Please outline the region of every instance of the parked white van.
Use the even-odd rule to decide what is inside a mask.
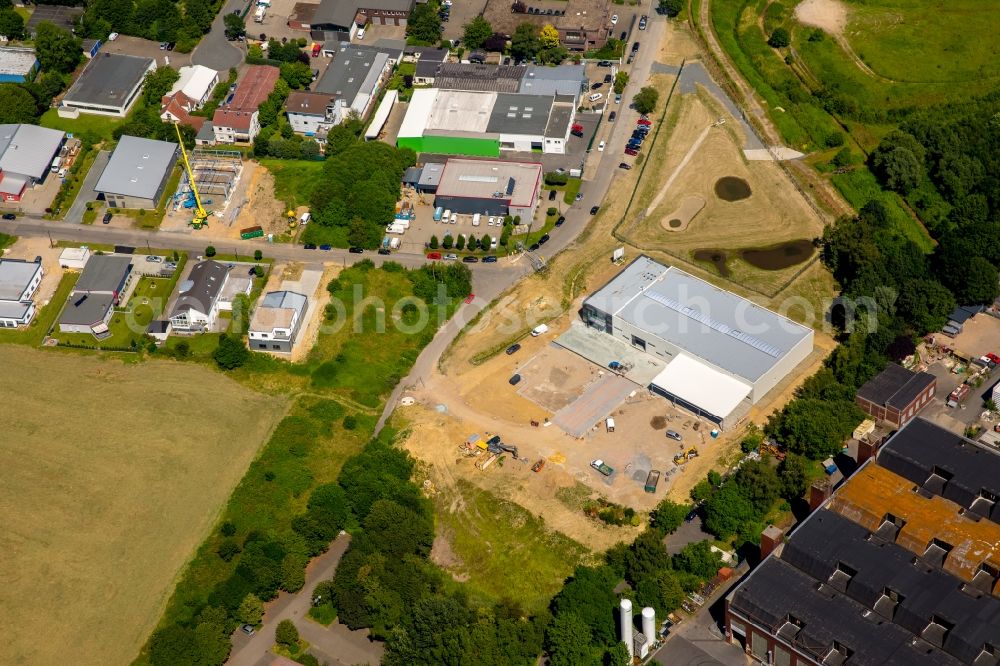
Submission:
[[[477,213],[476,212],[473,216],[472,221],[472,225],[475,226],[479,226],[480,224],[481,214]]]
[[[594,93],[588,96],[588,98],[590,102],[595,102],[603,98],[603,94],[599,93]]]
[[[537,337],[545,333],[549,330],[547,324],[540,324],[531,331],[531,335],[534,337]]]

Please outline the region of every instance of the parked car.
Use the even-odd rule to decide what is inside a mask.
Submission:
[[[448,253],[443,256],[443,260],[448,261],[454,261],[458,259],[457,254],[452,253]]]
[[[647,25],[648,21],[648,15],[642,15],[639,22],[638,27],[639,30],[646,30]]]
[[[507,348],[505,351],[506,355],[512,355],[521,349],[521,345],[519,343],[515,343]]]
[[[614,122],[617,116],[617,115],[616,111],[611,111],[609,115],[608,120],[610,122]]]
[[[533,252],[538,250],[540,246],[538,243],[533,243],[528,249],[528,250]]]
[[[462,261],[465,263],[477,263],[479,262],[479,258],[475,256],[467,256],[463,257]]]
[[[612,66],[612,62],[608,60],[602,60],[597,63],[598,68],[599,67],[610,67]]]
[[[146,255],[145,261],[152,263],[163,263],[163,258],[159,256],[153,255]]]
[[[599,206],[595,205],[590,210],[590,214],[592,215],[596,215],[599,210]]]
[[[583,199],[584,197],[584,193],[582,192],[578,192],[575,198],[575,201],[579,201]]]
[[[249,624],[243,624],[239,627],[241,631],[248,636],[252,636],[255,635],[255,630],[253,626]]]
[[[557,192],[557,190],[550,190],[548,200],[551,201],[555,200]],[[494,218],[490,218],[489,225],[493,226],[494,221],[493,223]]]
[[[676,441],[682,441],[682,436],[677,432],[669,428],[666,432],[666,436]]]
[[[637,156],[638,154],[638,150],[631,148],[626,147],[625,151],[624,151],[626,155],[633,156]]]
[[[632,54],[634,54],[638,51],[640,47],[640,43],[637,41],[632,44],[631,50]]]
[[[387,248],[379,248],[378,250],[378,254],[381,255],[390,255],[391,253],[389,249]]]
[[[311,243],[307,243],[304,245],[304,249],[309,250],[313,250],[317,248],[316,244]]]
[[[618,15],[616,14],[614,15],[613,15],[611,19],[611,23],[612,25],[616,25],[618,21]]]
[[[637,124],[639,125],[646,126],[648,127],[652,125],[652,123],[648,118],[647,116],[642,116],[637,120]]]
[[[319,249],[324,251],[328,251],[332,250],[332,245],[328,244],[323,244],[319,246]]]
[[[482,262],[485,263],[496,263],[497,261],[497,256],[493,255],[490,255],[483,257]]]
[[[12,220],[16,219],[16,215],[13,213],[7,213],[3,214],[2,219],[7,220]]]
[[[102,219],[102,223],[105,224],[109,224],[113,217],[113,214],[109,211],[110,212],[106,212]]]
[[[603,140],[599,142],[598,149],[599,152],[603,152],[606,146],[606,142]]]
[[[613,79],[613,78],[611,74],[606,74],[603,80],[604,83],[612,83]]]
[[[554,226],[557,227],[561,227],[565,222],[565,217],[563,216],[559,216],[559,217],[556,221]]]
[[[515,375],[511,376],[509,380],[508,379],[509,384],[513,386],[518,384],[521,380],[521,375],[519,374],[513,374]]]
[[[364,251],[364,249],[360,247],[350,247],[349,249],[349,253],[356,254],[362,254]]]
[[[440,260],[442,257],[441,253],[437,252],[430,252],[426,254],[426,258],[430,260]]]
[[[543,236],[539,238],[538,243],[539,245],[543,245],[549,241],[550,240],[550,236],[548,234],[544,234]]]
[[[591,90],[597,90],[601,88],[603,86],[603,82],[599,81],[600,82],[596,82],[591,85]]]
[[[631,170],[632,166],[626,162],[622,162],[619,164],[619,168],[625,170]]]

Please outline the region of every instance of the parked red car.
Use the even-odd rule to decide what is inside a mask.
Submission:
[[[646,118],[640,118],[637,122],[638,125],[651,126],[652,122]]]
[[[627,148],[624,151],[626,155],[634,156],[638,155],[638,151],[633,149]]]
[[[442,256],[440,252],[431,252],[427,253],[426,258],[430,260],[440,260]]]

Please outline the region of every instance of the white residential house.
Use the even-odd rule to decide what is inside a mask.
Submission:
[[[278,291],[268,293],[254,312],[248,332],[250,350],[277,353],[287,353],[291,352],[297,336],[304,322],[308,304],[306,295],[290,291]]]
[[[14,328],[29,324],[35,314],[35,306],[32,297],[40,284],[44,273],[40,263],[6,259],[0,259],[0,328]]]
[[[169,321],[173,330],[194,332],[212,330],[222,309],[231,309],[231,300],[228,308],[222,308],[221,296],[226,287],[227,281],[237,276],[231,276],[232,269],[226,265],[213,260],[206,260],[195,265],[186,279],[182,280],[178,288],[178,298],[171,311]]]

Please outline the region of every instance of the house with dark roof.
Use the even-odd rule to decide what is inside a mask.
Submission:
[[[936,377],[928,372],[915,372],[904,368],[894,363],[889,363],[883,371],[860,387],[856,396],[856,402],[860,408],[875,418],[897,428],[903,425],[917,415],[932,400],[936,390]]]
[[[290,353],[304,323],[309,300],[305,295],[290,291],[275,291],[265,295],[262,301],[255,311],[251,320],[248,334],[250,350],[263,351],[277,353]]]
[[[215,111],[212,122],[215,141],[221,143],[252,142],[260,130],[258,107],[271,94],[279,77],[279,71],[276,67],[261,65],[251,65],[237,85],[236,89]]]
[[[125,117],[140,95],[146,74],[156,69],[156,61],[152,58],[103,52],[89,61],[84,70],[63,97],[59,111],[59,116],[75,118],[80,113],[85,113],[118,117]]]
[[[304,30],[314,30],[344,32],[352,38],[357,30],[367,24],[405,26],[414,4],[414,0],[322,0],[318,5],[309,6],[304,3],[297,3],[288,22],[290,28]]]
[[[172,329],[179,331],[208,331],[214,327],[220,310],[231,309],[232,299],[235,295],[234,290],[225,290],[230,280],[240,280],[238,276],[231,275],[232,270],[229,266],[213,260],[206,260],[195,265],[187,277],[178,285],[178,297],[170,312],[169,319]],[[244,279],[237,290],[242,289],[242,293],[249,294],[251,281]],[[224,305],[224,294],[228,294],[228,306]]]
[[[1000,514],[995,508],[1000,488],[1000,454],[918,417],[889,439],[875,458],[867,459],[858,471],[795,530],[785,544],[768,537],[761,547],[776,545],[759,566],[726,596],[726,635],[758,662],[772,664],[859,665],[996,664],[1000,658]]]
[[[341,43],[329,66],[314,87],[314,92],[327,95],[332,98],[329,106],[329,126],[340,124],[352,111],[363,118],[368,116],[392,70],[393,64],[401,58],[401,52],[377,49],[370,47]]]
[[[335,96],[329,94],[300,91],[292,91],[286,100],[285,109],[290,124],[294,132],[313,135],[321,131],[325,131],[335,124],[336,112],[334,102]]]
[[[99,338],[109,336],[108,323],[112,315],[114,307],[124,300],[135,281],[136,273],[133,269],[131,256],[122,255],[93,255],[87,262],[68,299],[59,319],[59,330],[65,333],[90,333]]]

